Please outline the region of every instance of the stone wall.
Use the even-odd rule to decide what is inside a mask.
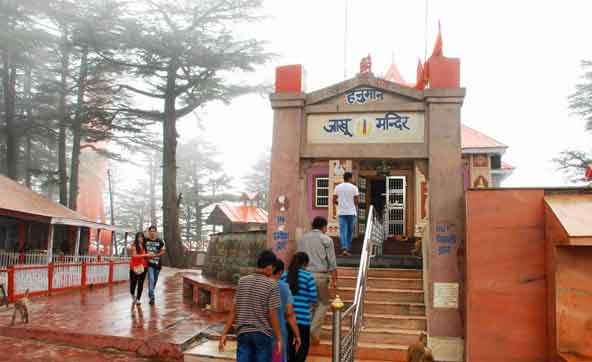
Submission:
[[[241,276],[248,274],[254,271],[259,253],[266,248],[266,230],[259,231],[238,232],[230,233],[221,233],[213,235],[210,242],[206,256],[205,264],[203,268],[203,275],[209,278],[214,278],[220,281],[236,283]]]

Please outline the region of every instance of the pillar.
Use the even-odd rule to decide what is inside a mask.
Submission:
[[[124,232],[124,250],[123,250],[121,255],[124,256],[126,256],[126,253],[128,249],[128,241],[127,243],[128,236],[128,232]]]
[[[288,262],[295,250],[295,240],[301,232],[298,227],[300,193],[305,191],[300,189],[300,157],[305,97],[302,87],[302,66],[285,66],[276,69],[276,85],[275,93],[271,95],[271,105],[274,111],[274,117],[269,198],[269,218],[267,236],[268,245],[279,257]]]
[[[53,224],[49,224],[48,229],[47,252],[48,260],[47,262],[48,264],[52,262],[53,252],[53,248],[54,230],[54,226]]]
[[[97,254],[95,255],[99,256],[100,254],[101,236],[101,230],[102,229],[98,228],[96,234],[96,244]]]
[[[74,255],[79,257],[80,253],[80,247],[81,231],[81,227],[76,227],[76,234]]]
[[[462,178],[461,145],[461,129],[460,112],[465,90],[457,89],[430,89],[425,91],[428,122],[429,157],[427,174],[429,189],[429,226],[426,234],[427,274],[426,302],[428,310],[428,322],[429,344],[433,350],[435,359],[439,361],[462,361],[464,357],[463,294],[462,290],[463,274],[462,255],[464,248],[464,194]]]

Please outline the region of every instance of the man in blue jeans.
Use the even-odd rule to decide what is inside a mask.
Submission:
[[[237,335],[237,362],[271,362],[273,345],[275,341],[278,354],[282,355],[283,341],[278,314],[278,310],[281,306],[280,289],[278,283],[272,279],[274,265],[277,259],[274,253],[270,250],[265,250],[258,256],[256,273],[241,278],[236,289],[235,300],[230,312],[219,342],[219,350],[223,351],[226,344],[226,338],[233,324]]]
[[[353,176],[351,172],[344,172],[344,182],[339,184],[335,189],[333,200],[338,209],[340,241],[343,256],[351,256],[352,240],[357,211],[357,206],[359,203],[359,191],[357,187],[353,182]]]
[[[152,256],[148,260],[148,266],[147,270],[149,286],[149,304],[152,305],[155,303],[155,288],[161,268],[161,258],[166,252],[164,245],[165,245],[163,240],[157,237],[157,229],[155,225],[153,225],[148,228],[148,236],[144,241],[144,249]]]

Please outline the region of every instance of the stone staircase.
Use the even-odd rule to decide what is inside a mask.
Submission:
[[[424,301],[422,271],[410,269],[370,269],[364,313],[365,326],[360,336],[356,360],[393,361],[406,361],[406,351],[409,345],[417,341],[421,332],[427,330],[427,324]],[[339,280],[337,290],[332,291],[333,295],[338,294],[348,305],[353,302],[353,297],[357,275],[357,268],[339,268]],[[332,314],[328,316],[323,327],[321,344],[311,348],[311,356],[327,357],[331,355]]]
[[[406,351],[409,345],[417,341],[420,333],[427,329],[423,290],[422,270],[410,269],[370,269],[365,306],[365,327],[361,334],[355,360],[367,362],[374,361],[379,362],[383,361],[400,362],[406,361]],[[211,362],[234,361],[236,350],[235,342],[229,342],[227,350],[223,352],[217,352],[217,340],[209,340],[194,347],[185,352],[185,362]],[[323,326],[321,345],[311,346],[308,362],[330,362],[331,352],[332,314],[329,313]],[[339,280],[337,290],[332,291],[333,297],[336,293],[346,302],[346,306],[352,303],[357,276],[357,268],[339,268]],[[344,332],[348,329],[344,327]]]

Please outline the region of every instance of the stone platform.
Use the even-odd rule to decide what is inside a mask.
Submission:
[[[41,342],[93,350],[112,350],[130,352],[139,357],[148,357],[163,361],[183,361],[183,351],[190,347],[209,326],[223,320],[225,315],[203,311],[189,300],[183,298],[182,285],[182,276],[177,270],[164,268],[161,273],[156,290],[156,303],[153,307],[148,304],[148,292],[146,283],[141,305],[133,307],[127,283],[114,286],[73,291],[48,297],[33,298],[30,307],[30,324],[18,324],[14,327],[10,327],[13,308],[0,307],[0,336],[14,338],[35,340]]]
[[[236,285],[222,282],[207,278],[200,275],[191,274],[183,276],[183,293],[184,297],[191,299],[195,305],[203,309],[205,308],[213,312],[220,313],[225,313],[230,311],[231,307],[234,302],[234,298]]]

